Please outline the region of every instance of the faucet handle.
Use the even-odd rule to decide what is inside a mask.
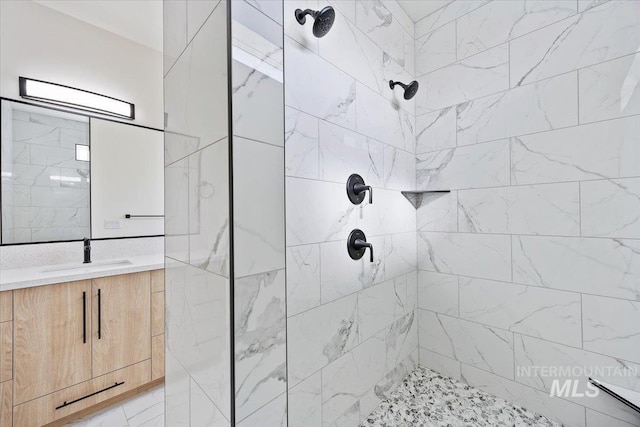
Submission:
[[[374,246],[366,241],[366,237],[363,231],[358,229],[354,229],[350,234],[348,238],[347,245],[348,252],[351,258],[355,260],[358,260],[362,258],[367,248],[370,250],[370,262],[374,263],[373,247]]]
[[[365,195],[364,192],[367,191],[369,192],[369,204],[372,204],[373,200],[372,195],[372,187],[365,184],[363,179],[360,175],[356,174],[352,174],[347,181],[346,188],[348,197],[351,202],[356,205],[362,203]]]

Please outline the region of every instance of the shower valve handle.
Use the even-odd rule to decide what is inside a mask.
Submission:
[[[363,193],[361,192],[368,191],[369,193],[369,204],[372,204],[372,187],[367,185],[359,184],[355,184],[353,188],[355,193],[358,194]]]
[[[374,261],[373,249],[373,245],[367,242],[366,237],[363,231],[358,229],[354,229],[350,234],[347,241],[347,247],[349,255],[352,259],[357,260],[361,259],[364,255],[367,248],[370,250],[370,262],[373,263]]]
[[[369,248],[370,252],[370,262],[374,261],[373,249],[373,245],[361,239],[356,239],[354,243],[354,248],[357,249],[364,249]]]
[[[365,192],[368,191],[369,193],[369,204],[372,204],[373,199],[372,194],[372,187],[365,184],[363,179],[360,175],[356,174],[349,175],[346,185],[346,191],[349,199],[353,204],[357,205],[363,202],[365,197]]]

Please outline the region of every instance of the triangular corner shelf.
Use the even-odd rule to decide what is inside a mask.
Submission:
[[[418,191],[400,191],[410,203],[417,209],[421,207],[425,195],[436,194],[450,193],[450,190],[422,190]]]

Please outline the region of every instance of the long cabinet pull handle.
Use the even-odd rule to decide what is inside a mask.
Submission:
[[[101,289],[98,289],[98,295],[97,293],[98,299],[98,339],[101,339]]]
[[[64,400],[63,404],[55,408],[57,410],[73,404],[101,393],[109,390],[124,384],[125,382],[123,381],[121,382],[117,382],[112,385],[100,390],[69,402],[65,401]]]
[[[87,344],[86,343],[86,296],[86,291],[83,291],[83,343]]]

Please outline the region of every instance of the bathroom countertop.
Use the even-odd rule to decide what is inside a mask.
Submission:
[[[96,260],[86,268],[81,262],[70,264],[61,264],[14,269],[0,270],[0,291],[5,291],[52,284],[97,278],[153,270],[164,268],[164,256],[160,254],[143,256],[125,257],[114,259]],[[113,264],[127,259],[129,264]]]

